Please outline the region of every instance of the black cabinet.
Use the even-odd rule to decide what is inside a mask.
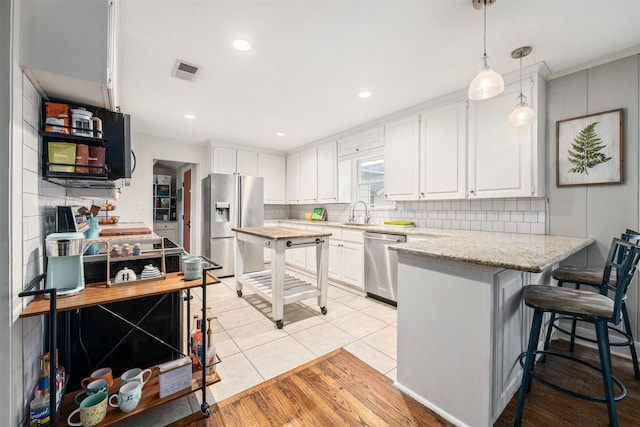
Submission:
[[[40,134],[42,138],[42,177],[62,185],[75,181],[111,181],[130,178],[132,169],[132,154],[130,144],[130,116],[93,106],[54,99],[42,103]]]

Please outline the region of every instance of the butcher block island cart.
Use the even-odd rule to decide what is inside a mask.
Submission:
[[[283,306],[312,297],[317,296],[322,315],[327,313],[328,268],[329,238],[331,233],[282,227],[244,227],[231,229],[235,232],[236,251],[235,264],[237,294],[241,298],[243,286],[247,286],[272,305],[272,317],[279,329],[283,328]],[[305,247],[316,246],[316,285],[285,273],[285,250]],[[264,270],[244,273],[243,258],[244,247],[249,244],[255,244],[271,250],[271,270]]]

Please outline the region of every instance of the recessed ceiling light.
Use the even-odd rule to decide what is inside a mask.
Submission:
[[[281,136],[285,136],[285,134],[281,132],[279,132],[275,134],[277,135],[275,136],[283,137]]]
[[[243,51],[247,51],[251,49],[251,45],[249,41],[242,39],[237,39],[233,41],[233,46],[238,50]]]
[[[367,98],[372,96],[372,93],[368,91],[363,91],[358,94],[358,96],[361,98]]]
[[[189,114],[184,114],[184,117],[188,119],[195,119],[196,117],[195,115]]]

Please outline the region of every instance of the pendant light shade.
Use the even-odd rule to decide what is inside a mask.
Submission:
[[[534,122],[536,118],[536,114],[534,110],[527,105],[525,96],[522,91],[522,58],[530,54],[532,49],[528,46],[524,46],[513,51],[511,55],[513,59],[520,59],[520,93],[517,99],[517,103],[513,111],[509,115],[508,120],[508,124],[512,126],[526,126]]]
[[[477,74],[471,83],[468,90],[468,97],[472,100],[483,100],[491,98],[499,94],[504,91],[504,81],[501,75],[492,69],[489,63],[489,59],[485,53]]]
[[[472,0],[473,7],[477,9],[482,9],[484,14],[484,53],[476,76],[471,83],[468,90],[468,97],[472,100],[483,100],[491,98],[503,92],[504,90],[504,81],[501,75],[493,70],[490,65],[486,50],[486,9],[496,0]]]

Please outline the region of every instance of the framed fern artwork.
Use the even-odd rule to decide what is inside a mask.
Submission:
[[[623,161],[623,109],[618,109],[562,120],[556,122],[557,149],[556,154],[556,182],[558,187],[583,185],[610,184],[622,183],[624,178]]]

